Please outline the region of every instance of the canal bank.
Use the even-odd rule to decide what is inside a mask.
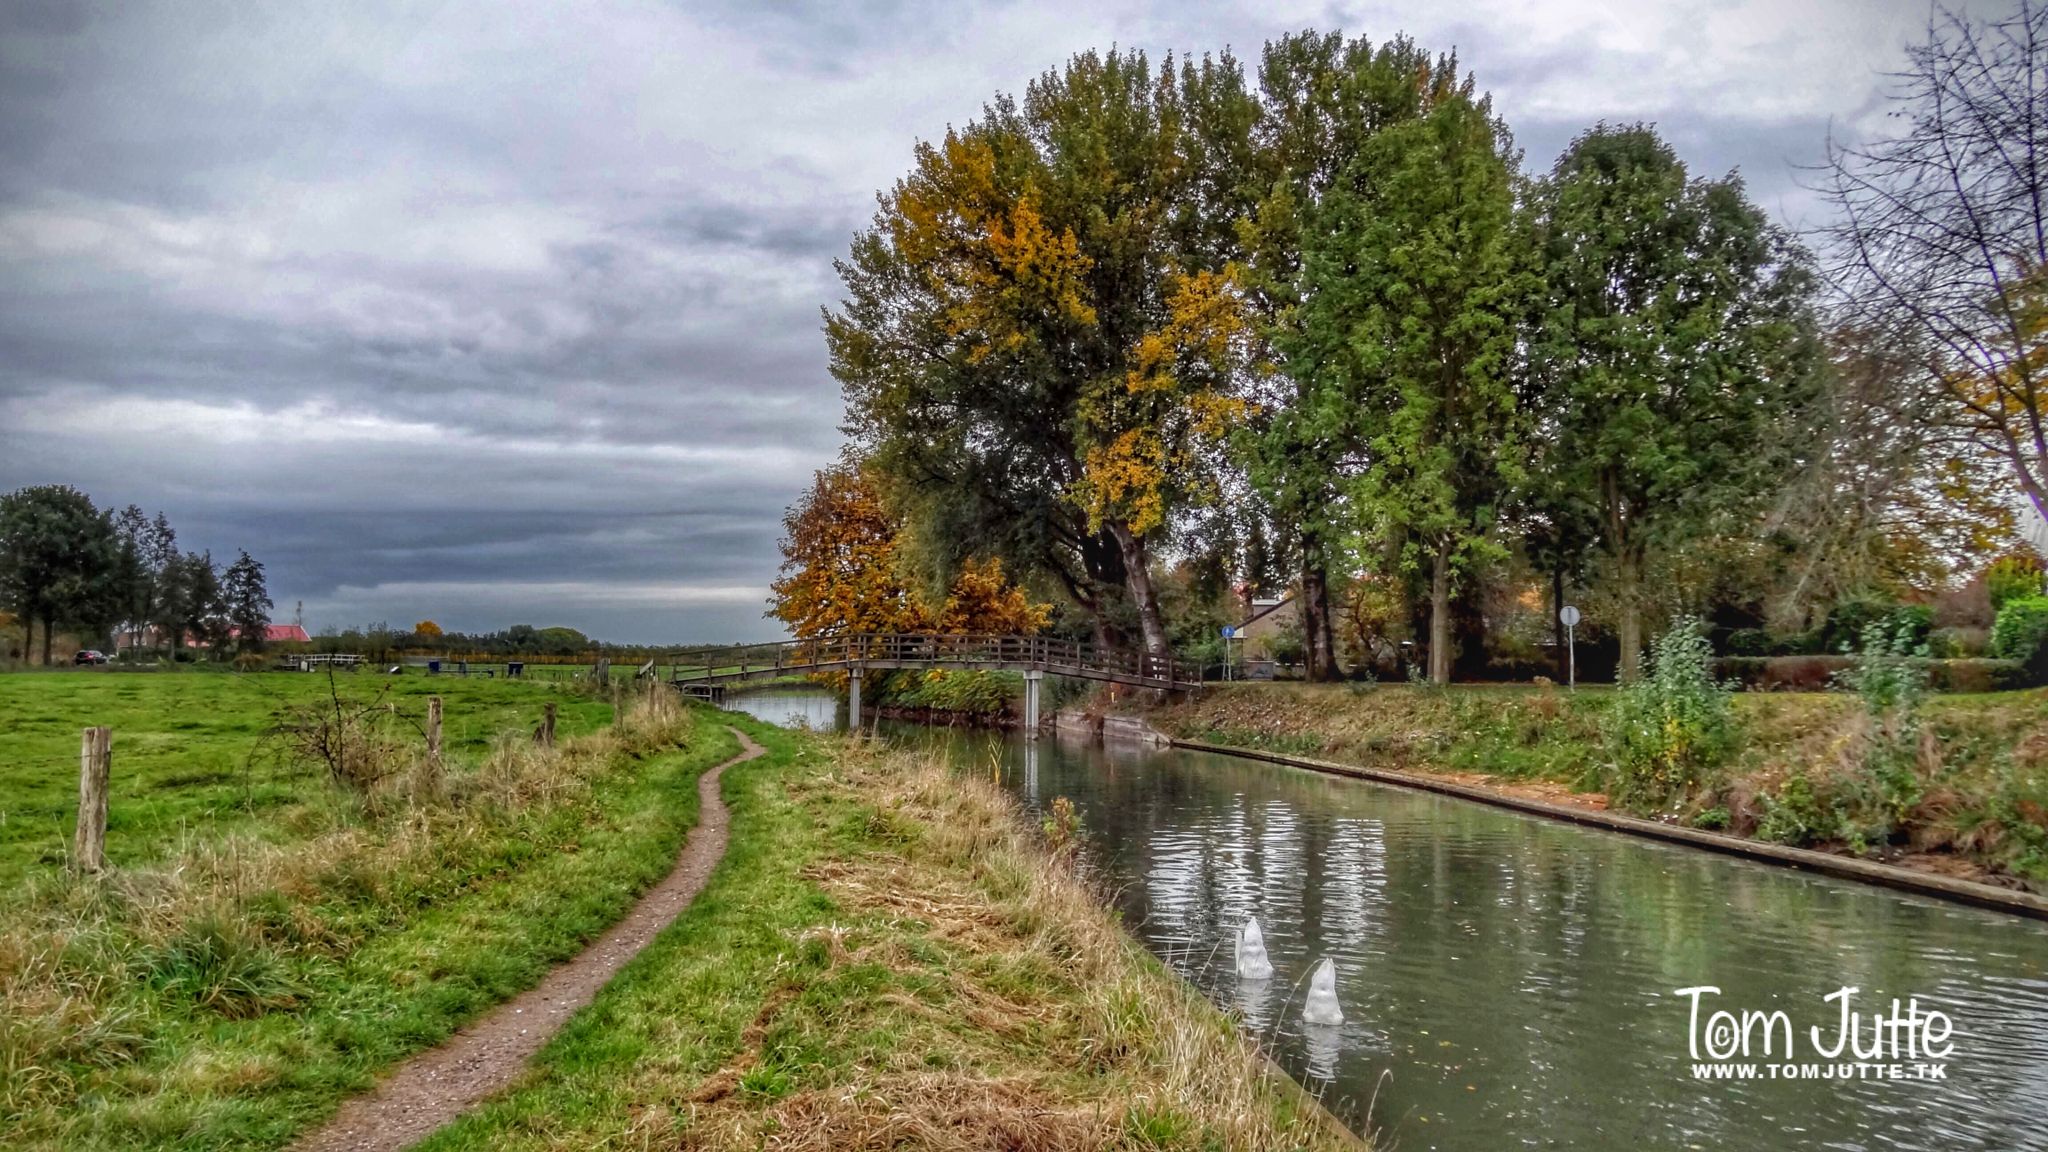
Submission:
[[[2026,920],[1424,793],[1191,750],[884,727],[891,738],[944,752],[960,771],[994,778],[1041,812],[1063,795],[1080,811],[1081,840],[1129,926],[1159,958],[1240,1019],[1242,1028],[1353,1127],[1401,1148],[1494,1149],[1503,1147],[2008,1149],[2040,1146],[2035,1118],[2048,1103],[2037,1069],[2048,1061],[2048,928]],[[1859,1010],[1911,998],[1955,1017],[1957,1051],[1942,1082],[1698,1081],[1688,1055],[1686,987],[1719,987],[1724,1005],[1789,1013],[1806,1059],[1809,1026],[1828,1026],[1826,995],[1855,986]],[[1333,1029],[1304,1025],[1299,1012],[1307,971],[1322,957],[1335,960],[1345,1023]],[[1252,914],[1264,925],[1277,974],[1270,982],[1240,982],[1231,966],[1230,934]]]
[[[1018,804],[985,779],[959,777],[942,761],[913,750],[744,724],[776,756],[728,769],[724,794],[733,819],[726,857],[697,901],[537,1058],[530,1082],[429,1139],[424,1150],[614,1146],[882,1148],[925,1147],[1342,1149],[1357,1145],[1200,997],[1129,938],[1061,851],[1063,839],[1021,819]],[[781,722],[793,713],[757,703]]]
[[[2027,892],[1839,854],[1797,848],[1621,814],[1586,804],[1558,803],[1501,788],[1430,775],[1180,739],[1158,734],[1155,740],[1174,747],[1253,760],[1446,795],[1544,817],[1795,868],[2048,921],[2048,898]]]
[[[1737,744],[1711,786],[1664,808],[1612,809],[1606,792],[1615,771],[1604,728],[1615,694],[1605,688],[1568,692],[1554,687],[1460,686],[1448,690],[1407,686],[1255,684],[1213,687],[1177,702],[1128,698],[1109,710],[1150,724],[1172,740],[1287,760],[1301,766],[1353,772],[1527,809],[1882,883],[1898,883],[2039,916],[2048,910],[2048,690],[1933,697],[1926,704],[1908,778],[1881,778],[1872,764],[1870,727],[1855,697],[1844,693],[1738,693],[1734,698]]]

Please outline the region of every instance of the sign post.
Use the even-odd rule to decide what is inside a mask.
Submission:
[[[1559,610],[1559,620],[1567,627],[1568,645],[1568,688],[1575,690],[1575,627],[1581,618],[1580,610],[1575,606],[1567,604]]]
[[[1227,682],[1233,679],[1230,646],[1231,639],[1242,639],[1242,628],[1225,625],[1221,627],[1221,634],[1224,641],[1224,678]]]

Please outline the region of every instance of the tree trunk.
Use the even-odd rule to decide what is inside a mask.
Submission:
[[[1151,583],[1146,553],[1146,541],[1121,524],[1110,524],[1110,529],[1118,544],[1125,568],[1126,584],[1139,618],[1145,651],[1153,656],[1166,657],[1169,653],[1169,646],[1155,590]]]
[[[1328,592],[1320,544],[1305,536],[1301,543],[1300,604],[1307,678],[1311,681],[1323,681],[1335,678],[1335,669],[1331,649]]]
[[[1450,575],[1451,549],[1446,545],[1438,548],[1432,571],[1429,652],[1429,677],[1432,684],[1447,685],[1450,681],[1451,664]]]
[[[46,612],[42,621],[43,628],[42,645],[42,663],[45,668],[52,666],[52,636],[54,629],[54,619],[52,615]]]
[[[1091,625],[1091,635],[1093,642],[1098,649],[1108,650],[1119,646],[1114,641],[1107,621],[1104,616],[1098,599],[1093,597],[1077,597],[1081,609],[1088,614]]]
[[[1561,559],[1552,570],[1552,623],[1554,638],[1554,679],[1564,683],[1568,678],[1569,645],[1566,627],[1562,618],[1562,612],[1565,605],[1565,577]]]
[[[1639,603],[1640,559],[1631,549],[1624,549],[1619,557],[1619,578],[1618,631],[1620,646],[1619,681],[1625,684],[1636,682],[1640,674],[1640,659],[1642,643]]]
[[[1090,587],[1083,606],[1091,615],[1095,640],[1098,646],[1106,650],[1123,648],[1128,645],[1121,629],[1108,618],[1112,592],[1125,586],[1126,580],[1119,543],[1106,531],[1084,537],[1079,551],[1083,568],[1083,580]]]
[[[1344,672],[1334,632],[1334,612],[1329,602],[1328,579],[1326,570],[1322,583],[1322,594],[1324,602],[1322,613],[1322,626],[1323,646],[1327,662],[1326,666],[1329,678],[1334,680],[1342,676]]]

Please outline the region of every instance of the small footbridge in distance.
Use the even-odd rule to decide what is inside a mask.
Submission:
[[[1021,672],[1026,686],[1025,731],[1037,731],[1041,682],[1047,674],[1163,691],[1185,691],[1200,688],[1200,667],[1171,657],[1040,636],[967,634],[860,633],[835,637],[757,645],[695,649],[667,656],[668,681],[686,694],[717,699],[725,686],[752,680],[841,671],[849,677],[849,701],[854,717],[859,715],[863,674],[866,670],[931,669]]]

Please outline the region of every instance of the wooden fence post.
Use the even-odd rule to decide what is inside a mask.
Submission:
[[[441,775],[442,755],[443,699],[437,695],[428,698],[426,725],[427,767],[430,780],[437,786]]]
[[[80,790],[74,854],[76,866],[83,872],[98,873],[104,868],[104,849],[108,810],[111,752],[111,728],[102,726],[82,729]]]
[[[541,725],[534,735],[536,743],[544,747],[553,747],[555,740],[555,731],[557,715],[557,704],[550,700],[544,707],[544,715]]]

